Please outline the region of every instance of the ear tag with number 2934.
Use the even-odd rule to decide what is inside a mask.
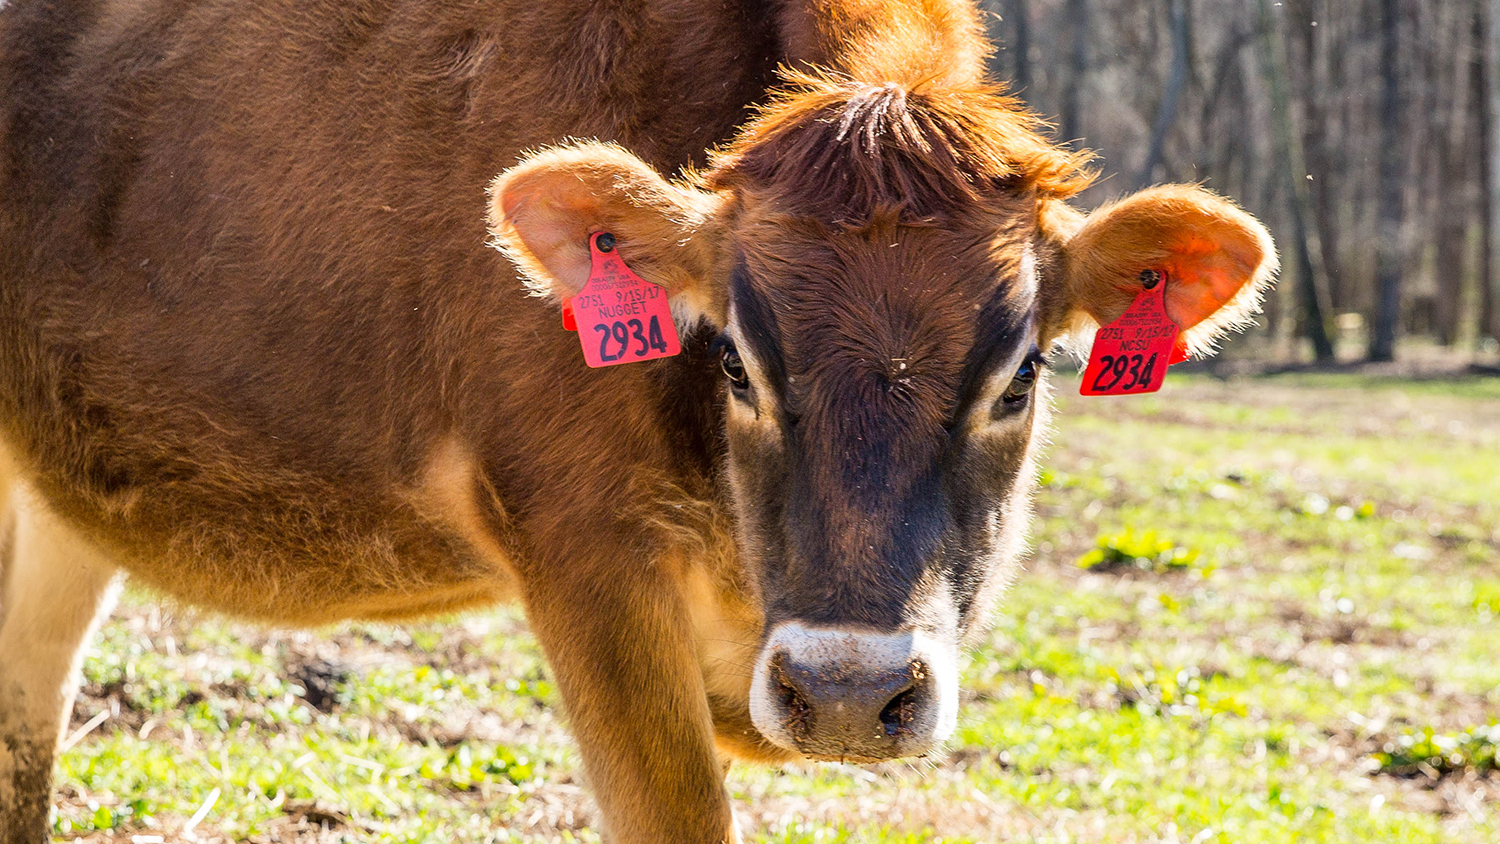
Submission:
[[[680,343],[672,317],[667,292],[663,287],[643,280],[626,265],[616,249],[616,239],[610,232],[596,232],[590,236],[591,270],[588,281],[579,293],[564,303],[564,326],[570,330],[577,330],[586,362],[591,368],[651,360],[680,354]]]
[[[1186,359],[1185,351],[1178,343],[1180,329],[1166,313],[1164,295],[1167,281],[1163,274],[1153,269],[1140,274],[1143,288],[1129,308],[1118,319],[1098,329],[1089,362],[1083,376],[1080,393],[1087,396],[1130,395],[1151,393],[1160,390],[1169,366]]]

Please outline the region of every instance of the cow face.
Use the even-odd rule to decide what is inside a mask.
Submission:
[[[1077,157],[1048,145],[1010,101],[984,89],[927,96],[897,88],[806,80],[795,93],[772,105],[693,185],[671,184],[619,148],[590,143],[543,152],[498,178],[491,221],[498,240],[538,287],[570,296],[588,278],[588,232],[609,228],[635,271],[674,292],[674,311],[685,323],[707,320],[720,330],[713,346],[724,377],[727,465],[742,562],[763,611],[765,636],[754,664],[749,707],[756,730],[773,744],[809,757],[871,760],[923,754],[947,737],[956,723],[958,645],[982,624],[990,599],[1014,575],[1024,543],[1038,434],[1046,425],[1046,349],[1124,311],[1148,268],[1169,273],[1168,309],[1196,350],[1249,313],[1275,264],[1265,229],[1230,204],[1196,188],[1160,188],[1083,217],[1060,201],[1085,183]]]
[[[746,564],[757,575],[769,632],[750,699],[756,726],[775,741],[816,757],[882,758],[923,752],[955,726],[958,642],[983,614],[987,596],[1011,577],[1023,542],[1044,379],[1036,305],[1036,263],[1027,214],[981,227],[908,226],[889,215],[856,227],[833,229],[804,218],[759,220],[738,232],[739,256],[732,272],[727,323],[716,344],[729,392],[726,415],[730,478]]]

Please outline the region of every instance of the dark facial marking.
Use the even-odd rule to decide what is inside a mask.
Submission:
[[[1035,317],[1035,301],[1017,302],[1010,285],[999,284],[978,313],[975,342],[966,355],[959,397],[947,425],[950,430],[959,428],[997,366],[1009,358],[1031,328]]]
[[[778,396],[785,390],[786,368],[781,349],[781,334],[772,305],[750,280],[745,263],[742,258],[736,265],[731,276],[731,300],[734,304],[735,314],[741,336],[736,339],[750,349],[762,368],[769,383],[764,386]]]

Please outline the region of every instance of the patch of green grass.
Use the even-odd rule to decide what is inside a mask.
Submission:
[[[466,791],[475,790],[477,786],[501,778],[516,785],[531,779],[534,773],[533,767],[527,757],[518,755],[503,747],[480,747],[477,751],[474,745],[465,742],[449,754],[444,764],[424,763],[417,773],[429,780],[446,782],[453,788]]]
[[[1488,725],[1456,733],[1437,733],[1431,728],[1405,733],[1386,743],[1381,751],[1372,755],[1381,772],[1402,776],[1414,776],[1420,774],[1449,774],[1466,770],[1485,772],[1496,770],[1500,765],[1496,750],[1500,743],[1500,724],[1493,722]]]
[[[1470,375],[1452,377],[1415,379],[1380,375],[1328,372],[1307,372],[1279,374],[1244,380],[1255,383],[1302,389],[1356,391],[1371,395],[1371,401],[1378,401],[1390,394],[1449,397],[1477,400],[1500,400],[1500,378],[1492,376]]]
[[[1096,541],[1096,547],[1082,556],[1077,563],[1083,568],[1095,572],[1115,571],[1126,568],[1158,573],[1192,568],[1202,554],[1198,549],[1182,547],[1160,537],[1152,530],[1136,531],[1127,525],[1121,532],[1100,536]]]

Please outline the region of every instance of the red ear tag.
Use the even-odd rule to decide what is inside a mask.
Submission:
[[[575,316],[572,305],[571,299],[564,299],[562,303],[562,319],[564,330],[573,331],[577,331],[577,326]]]
[[[625,263],[616,249],[616,239],[610,232],[597,232],[590,236],[591,272],[587,284],[570,300],[585,360],[591,368],[651,360],[680,354],[680,343],[672,317],[666,290],[637,276]]]
[[[1179,337],[1178,341],[1174,344],[1171,357],[1169,361],[1169,366],[1174,365],[1188,361],[1190,358],[1185,342]]]
[[[1166,314],[1164,299],[1166,280],[1164,274],[1150,270],[1142,273],[1143,288],[1129,308],[1119,318],[1098,330],[1089,362],[1083,376],[1080,393],[1085,396],[1130,395],[1150,393],[1160,390],[1169,366],[1178,352],[1177,343],[1180,329]]]

